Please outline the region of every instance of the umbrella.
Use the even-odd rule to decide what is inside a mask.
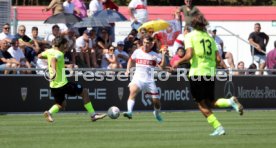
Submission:
[[[58,14],[48,17],[44,22],[44,23],[53,24],[62,23],[66,24],[70,24],[78,22],[80,22],[82,19],[77,16],[73,15],[75,14],[63,13],[58,13]]]
[[[140,33],[140,29],[143,28],[147,29],[147,30],[151,28],[154,29],[154,32],[166,29],[168,27],[169,27],[170,24],[166,21],[162,20],[152,20],[154,21],[149,21],[145,23],[141,24],[143,25],[139,27],[138,30]]]
[[[112,23],[120,21],[126,21],[127,19],[124,15],[117,11],[113,10],[104,10],[96,12],[93,16],[94,17],[98,19],[106,18],[110,24],[111,23]]]
[[[80,28],[83,27],[92,27],[90,28],[95,27],[110,27],[110,25],[106,19],[96,19],[93,17],[86,17],[88,18],[84,18],[82,21],[75,24],[74,23],[74,27]]]

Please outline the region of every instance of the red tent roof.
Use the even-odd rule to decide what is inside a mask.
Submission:
[[[206,17],[209,21],[263,21],[267,21],[276,20],[276,7],[271,6],[265,7],[267,6],[249,7],[243,7],[213,6],[209,6],[207,7],[198,7],[200,10]],[[20,20],[28,20],[39,21],[44,20],[51,15],[51,11],[44,13],[41,10],[45,7],[39,6],[18,6],[17,8],[16,6],[17,12],[17,19]],[[178,7],[176,6],[150,6],[148,7],[149,15],[149,19],[160,19],[169,20],[173,19],[173,15],[175,11]],[[128,10],[126,6],[121,6],[120,8],[119,6],[119,11],[128,18],[129,18]]]

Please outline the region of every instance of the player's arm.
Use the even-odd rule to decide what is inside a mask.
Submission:
[[[47,55],[45,50],[44,52],[43,52],[37,55],[39,56],[36,56],[40,59],[47,59]]]
[[[49,70],[50,74],[50,79],[53,80],[56,76],[56,67],[57,59],[56,58],[52,58],[50,62],[50,66],[51,70]]]
[[[127,66],[126,70],[125,75],[129,75],[131,67],[133,67],[134,63],[135,63],[133,59],[131,58],[129,58],[127,65]]]
[[[185,63],[191,60],[193,53],[193,48],[189,47],[191,48],[187,48],[186,51],[185,56],[183,57],[179,60],[175,62],[173,66],[174,68],[178,67],[181,63]]]

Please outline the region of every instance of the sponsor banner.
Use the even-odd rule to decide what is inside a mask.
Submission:
[[[0,81],[2,85],[0,85],[1,92],[0,95],[0,112],[31,112],[35,111],[41,112],[50,108],[54,103],[54,99],[49,88],[49,82],[42,76],[20,76],[16,77],[0,76]],[[256,76],[252,76],[248,77],[233,77],[231,81],[216,81],[216,98],[229,97],[233,95],[237,96],[246,108],[276,108],[276,83],[274,83],[275,77],[266,76],[262,77]],[[79,83],[89,90],[89,96],[95,109],[99,111],[106,111],[111,106],[117,106],[124,112],[127,108],[127,101],[129,93],[128,85],[129,81],[120,81],[116,78],[111,81],[103,80],[105,81],[85,81],[81,78],[79,78],[77,83]],[[182,79],[180,81],[175,77],[171,77],[165,81],[158,81],[156,82],[162,105],[162,110],[176,110],[197,109],[196,104],[192,98],[189,86],[189,82]],[[152,110],[153,108],[151,99],[147,95],[142,92],[136,98],[134,110]],[[67,105],[65,110],[74,111],[84,111],[81,97],[75,96],[66,96]]]

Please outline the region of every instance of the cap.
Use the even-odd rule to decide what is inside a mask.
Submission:
[[[117,41],[117,45],[124,45],[124,42],[123,41],[119,41],[118,43]]]
[[[218,30],[215,28],[217,27],[213,26],[212,27],[211,26],[209,30],[213,32]]]

